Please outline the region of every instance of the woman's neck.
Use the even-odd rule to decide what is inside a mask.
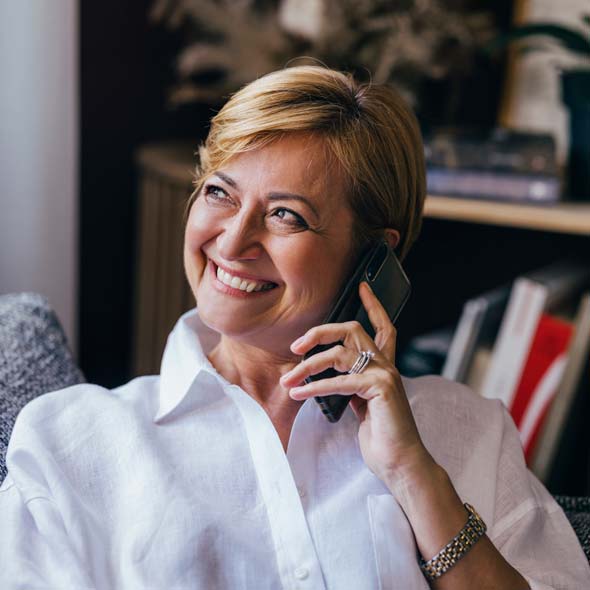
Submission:
[[[289,398],[288,389],[281,386],[280,377],[295,366],[300,360],[296,355],[281,355],[223,336],[220,341],[208,356],[212,364],[216,369],[228,382],[238,385],[266,409],[271,408],[277,409],[298,408],[302,403]]]
[[[288,393],[288,389],[282,387],[279,380],[282,375],[295,366],[299,358],[293,355],[288,356],[281,356],[222,336],[220,342],[210,353],[208,357],[213,366],[227,381],[240,387],[262,406],[272,422],[279,437],[285,452],[296,415],[303,402],[291,399]]]

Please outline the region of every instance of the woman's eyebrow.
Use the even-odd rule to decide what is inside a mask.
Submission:
[[[315,206],[309,198],[298,194],[287,192],[272,192],[267,195],[269,201],[288,200],[293,200],[301,202],[308,206],[315,216],[319,218],[319,214]],[[213,174],[218,177],[234,189],[239,190],[239,187],[236,181],[223,172],[217,171]]]
[[[213,174],[218,177],[234,189],[239,190],[239,188],[236,182],[230,177],[224,173],[219,171],[217,171]]]

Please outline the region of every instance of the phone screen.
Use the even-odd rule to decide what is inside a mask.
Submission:
[[[366,281],[387,312],[392,322],[396,321],[411,292],[410,283],[397,257],[391,248],[384,240],[370,247],[362,256],[359,263],[339,294],[334,305],[323,323],[340,323],[356,319],[373,339],[375,333],[358,294],[360,282]],[[323,413],[330,422],[338,422],[350,399],[349,395],[331,395],[314,398],[319,405]],[[321,373],[308,377],[307,382],[333,377],[340,374],[332,368]],[[316,346],[306,354],[305,359],[339,343]]]

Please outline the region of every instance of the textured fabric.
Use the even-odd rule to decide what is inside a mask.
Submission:
[[[294,423],[286,453],[265,411],[242,389],[223,380],[205,357],[218,338],[201,324],[194,309],[181,318],[167,341],[160,376],[141,377],[111,391],[95,385],[78,385],[40,397],[27,405],[17,419],[7,455],[9,474],[0,489],[0,548],[0,588],[192,589],[310,589],[367,590],[383,589],[428,590],[418,566],[415,542],[409,522],[388,489],[365,467],[358,444],[358,422],[349,407],[336,425],[326,421],[313,398],[303,403]],[[517,430],[500,402],[478,397],[467,388],[436,376],[403,380],[424,443],[449,474],[462,500],[473,504],[487,524],[489,537],[506,557],[527,579],[532,590],[560,589],[579,590],[590,588],[590,567],[561,508],[525,466]]]
[[[84,377],[74,362],[67,346],[66,339],[58,320],[46,299],[41,295],[33,293],[0,295],[0,483],[6,477],[5,456],[8,443],[17,414],[26,403],[42,394],[85,381]]]
[[[576,533],[582,547],[588,559],[590,560],[590,497],[585,497],[555,496],[556,500],[565,512]]]

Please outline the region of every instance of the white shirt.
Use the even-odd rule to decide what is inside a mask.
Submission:
[[[358,422],[349,407],[336,425],[326,421],[313,398],[302,404],[293,426],[286,455],[267,413],[246,392],[222,379],[205,357],[219,337],[202,325],[195,309],[183,315],[168,338],[160,375],[141,377],[113,390],[85,383],[36,398],[19,413],[6,456],[9,474],[0,488],[0,588],[211,590],[236,589],[426,590],[428,586],[418,566],[414,537],[406,517],[384,484],[364,465],[357,441]],[[590,589],[590,569],[576,538],[561,509],[525,466],[516,429],[500,402],[481,399],[466,388],[436,376],[403,381],[424,442],[437,461],[448,471],[461,498],[474,505],[488,525],[490,538],[511,563],[527,578],[532,589]]]

